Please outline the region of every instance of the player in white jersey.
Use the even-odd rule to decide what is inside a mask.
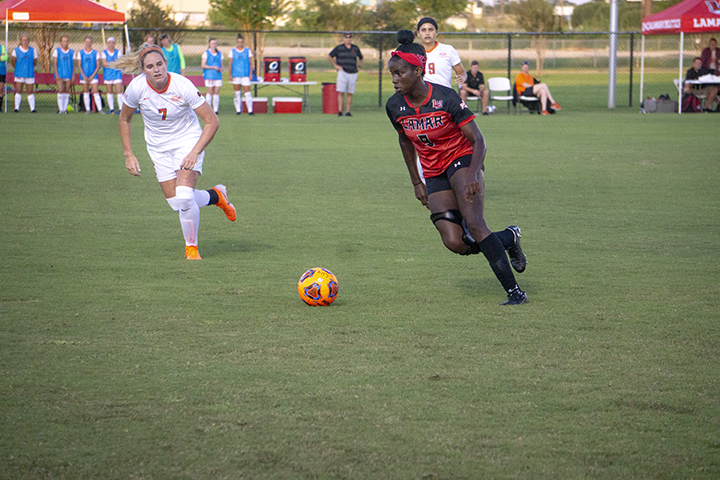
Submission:
[[[438,29],[436,21],[430,17],[426,17],[418,21],[417,34],[421,41],[426,52],[427,58],[425,73],[424,77],[425,81],[441,85],[452,88],[452,77],[454,71],[456,83],[461,86],[465,81],[466,74],[458,53],[451,45],[441,43],[436,40]]]
[[[161,48],[143,43],[137,55],[124,57],[109,65],[114,68],[119,68],[128,74],[139,67],[142,74],[134,78],[125,91],[120,118],[120,133],[128,171],[131,175],[140,176],[139,162],[132,151],[131,136],[131,122],[134,112],[139,109],[144,121],[147,149],[155,168],[157,177],[167,201],[173,210],[178,211],[186,246],[186,259],[199,261],[198,244],[198,230],[201,207],[214,204],[223,209],[229,220],[236,221],[236,210],[227,198],[227,189],[223,184],[206,191],[194,189],[202,169],[205,149],[212,140],[219,126],[218,118],[194,85],[184,76],[167,73],[167,63]],[[204,128],[200,126],[198,115],[204,124]]]

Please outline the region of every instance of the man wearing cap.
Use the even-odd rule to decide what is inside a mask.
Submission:
[[[337,83],[336,87],[338,96],[338,116],[343,116],[343,97],[346,97],[345,116],[352,116],[350,112],[351,105],[357,82],[358,70],[362,64],[363,56],[358,46],[352,44],[352,33],[344,33],[343,44],[336,46],[329,54],[329,60],[337,71]]]
[[[554,110],[559,111],[561,108],[551,95],[547,85],[536,80],[533,76],[529,74],[529,64],[526,60],[522,65],[520,73],[516,76],[515,83],[515,87],[518,95],[531,96],[535,96],[540,100],[541,110],[541,115],[549,115],[547,108],[549,104]]]
[[[438,29],[436,21],[431,17],[424,17],[418,22],[417,29],[417,34],[421,41],[426,52],[427,58],[424,79],[425,81],[441,85],[452,88],[452,77],[455,72],[455,80],[458,85],[462,85],[465,81],[466,77],[466,73],[462,64],[458,53],[455,48],[450,45],[441,43],[436,40]]]
[[[171,40],[167,34],[161,34],[159,38],[162,45],[163,51],[167,60],[167,72],[185,75],[185,69],[186,65],[184,56],[178,44],[173,44]]]

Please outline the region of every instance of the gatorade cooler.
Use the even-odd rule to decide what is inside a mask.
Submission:
[[[273,109],[273,113],[289,113],[298,114],[302,113],[302,98],[296,97],[274,97],[272,100]]]
[[[322,91],[323,113],[326,114],[333,114],[337,115],[339,111],[337,94],[336,89],[336,83],[322,83]]]
[[[279,82],[281,77],[281,61],[280,57],[264,57],[264,82]]]
[[[306,82],[306,61],[305,57],[289,57],[290,77],[290,82]]]

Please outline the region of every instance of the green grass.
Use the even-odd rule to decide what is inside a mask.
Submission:
[[[529,265],[518,279],[532,303],[514,308],[499,307],[503,292],[482,256],[461,257],[445,251],[425,209],[415,200],[394,133],[382,111],[361,111],[348,120],[324,115],[221,115],[221,130],[209,148],[199,188],[225,182],[240,215],[230,224],[216,207],[203,208],[200,241],[201,262],[185,262],[179,221],[162,197],[142,142],[142,121],[134,120],[134,144],[144,175],[135,179],[125,172],[115,116],[2,114],[0,277],[0,478],[213,478],[676,478],[717,479],[720,475],[720,318],[718,281],[720,220],[717,149],[710,141],[718,125],[714,115],[645,115],[623,112],[578,113],[568,109],[552,117],[495,115],[477,120],[488,141],[486,215],[492,229],[520,224]],[[340,295],[331,307],[308,307],[297,297],[296,282],[313,265],[331,269],[340,281]]]

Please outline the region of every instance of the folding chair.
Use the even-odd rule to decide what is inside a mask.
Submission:
[[[503,77],[493,77],[488,79],[487,84],[490,102],[492,104],[493,100],[503,101],[507,101],[508,111],[508,115],[510,112],[510,107],[513,97],[511,94],[511,88],[510,79]],[[494,95],[494,92],[498,92],[505,93],[505,95]]]

